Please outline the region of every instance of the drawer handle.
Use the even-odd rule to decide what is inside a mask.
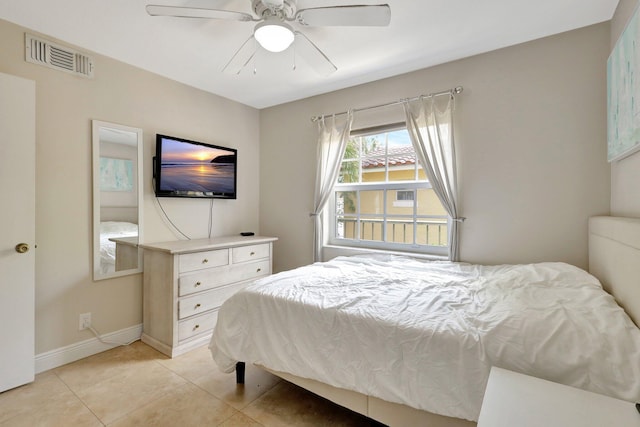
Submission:
[[[259,268],[258,267],[257,272],[261,272],[261,268]]]
[[[256,253],[252,251],[251,253],[250,251],[250,256],[256,255],[254,254]]]
[[[201,282],[199,281],[195,283],[195,287],[197,287],[201,285]]]
[[[201,305],[202,304],[198,303],[195,305],[195,309],[197,309],[201,307]]]
[[[193,329],[193,330],[197,330],[200,326],[199,324],[196,324]]]
[[[202,263],[204,264],[208,263],[208,259],[204,258],[206,259],[203,259]]]

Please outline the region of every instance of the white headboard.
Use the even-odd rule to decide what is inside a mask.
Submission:
[[[600,280],[604,288],[615,297],[616,301],[623,307],[636,324],[640,326],[640,218],[630,218],[603,216],[589,218],[589,271]]]

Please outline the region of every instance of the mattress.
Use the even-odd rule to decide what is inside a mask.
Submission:
[[[477,421],[491,366],[496,366],[631,401],[640,401],[640,331],[594,277],[582,270],[564,263],[486,266],[446,262],[430,262],[395,256],[357,256],[340,258],[276,274],[258,281],[233,296],[222,305],[210,347],[214,359],[222,371],[231,372],[238,360],[255,364],[438,414]]]

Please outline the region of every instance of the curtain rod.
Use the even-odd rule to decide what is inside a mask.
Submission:
[[[416,97],[404,99],[377,105],[359,108],[351,110],[354,112],[363,111],[372,109],[391,106],[401,104],[405,100],[413,101],[425,97],[432,97],[444,95],[451,95],[460,94],[463,90],[463,86],[457,86],[455,88],[439,92],[433,93],[426,95],[421,95]],[[347,110],[339,113],[322,115],[320,116],[313,116],[311,119],[312,122],[316,122],[324,117],[336,115],[342,115],[347,114]]]

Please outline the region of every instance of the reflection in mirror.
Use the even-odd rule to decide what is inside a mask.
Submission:
[[[142,272],[141,254],[138,244],[142,236],[141,210],[142,192],[142,129],[93,120],[92,124],[93,150],[93,279],[98,280]]]

